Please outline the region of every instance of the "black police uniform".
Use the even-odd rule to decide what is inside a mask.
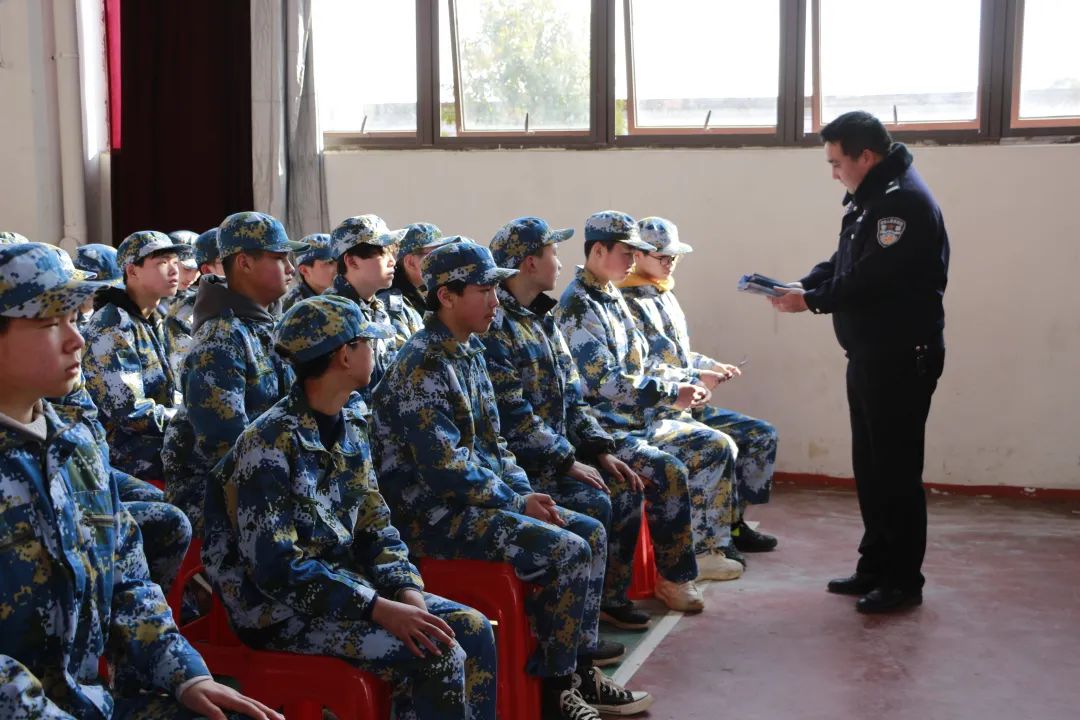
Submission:
[[[920,571],[926,547],[926,504],[922,481],[925,427],[931,399],[944,364],[944,313],[942,301],[947,279],[949,243],[941,211],[921,177],[911,166],[912,156],[903,144],[894,143],[886,157],[870,170],[854,194],[847,193],[838,249],[829,261],[818,264],[802,281],[806,303],[813,313],[832,313],[836,335],[848,358],[847,385],[852,433],[853,465],[864,529],[857,572],[874,579],[877,586],[908,591],[920,591],[925,581]]]

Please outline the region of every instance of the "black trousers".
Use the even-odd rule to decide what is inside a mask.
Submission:
[[[858,497],[864,528],[857,571],[877,578],[879,585],[910,590],[921,589],[925,581],[921,571],[926,545],[927,512],[922,477],[924,461],[925,427],[931,400],[943,367],[944,348],[916,348],[897,354],[851,355],[847,371],[847,386],[852,434],[852,457]]]

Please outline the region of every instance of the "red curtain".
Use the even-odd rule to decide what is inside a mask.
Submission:
[[[250,51],[249,0],[105,0],[108,55],[112,158],[112,220],[115,245],[133,231],[190,229],[199,232],[219,224],[226,215],[252,207]]]

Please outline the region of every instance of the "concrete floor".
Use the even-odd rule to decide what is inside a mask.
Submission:
[[[854,599],[825,593],[826,580],[853,571],[861,528],[855,496],[848,490],[779,487],[770,506],[751,509],[750,518],[761,521],[761,530],[779,535],[781,545],[774,553],[750,556],[750,568],[741,580],[707,586],[705,613],[683,617],[629,681],[630,688],[650,690],[657,698],[648,718],[760,720],[798,719],[953,720],[1077,720],[1080,716],[1080,505],[936,495],[930,496],[930,524],[923,606],[898,615],[866,617],[853,611]]]

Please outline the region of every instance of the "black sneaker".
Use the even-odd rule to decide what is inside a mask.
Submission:
[[[591,661],[593,665],[602,667],[614,664],[621,660],[625,654],[625,648],[624,644],[600,638],[595,649],[580,652],[578,656],[587,659]]]
[[[623,606],[605,608],[601,609],[599,616],[600,621],[625,630],[647,630],[651,623],[651,616],[646,612],[637,608],[630,603]]]
[[[746,559],[733,542],[732,544],[721,547],[721,552],[727,559],[735,561],[741,564],[744,569],[747,565]]]
[[[577,689],[580,679],[573,673],[571,679],[573,684],[571,689],[562,690],[557,693],[544,692],[542,704],[542,720],[601,720],[599,712],[587,703]]]
[[[773,551],[777,547],[778,541],[776,537],[759,532],[749,527],[745,521],[741,520],[732,527],[732,536],[734,544],[738,550],[748,553]]]
[[[574,673],[573,686],[585,701],[600,713],[625,716],[641,713],[651,706],[653,698],[649,693],[642,691],[630,691],[617,684],[602,672],[594,667],[585,669],[583,676]]]

